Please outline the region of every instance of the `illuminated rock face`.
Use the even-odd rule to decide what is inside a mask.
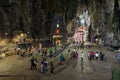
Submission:
[[[120,32],[120,25],[119,27],[120,23],[120,0],[91,0],[93,1],[87,0],[81,0],[79,1],[83,3],[82,4],[80,3],[81,4],[77,7],[79,7],[77,11],[78,11],[77,15],[86,11],[87,10],[88,10],[90,18],[91,26],[90,24],[89,31],[89,36],[93,35],[97,36],[98,34],[103,37],[102,38],[102,39],[106,39],[108,38],[108,34],[112,34],[114,35],[112,39],[115,39],[120,40],[119,38],[120,34],[119,36]]]
[[[37,0],[1,0],[0,3],[0,21],[1,19],[0,26],[0,35],[4,37],[5,33],[7,33],[7,36],[11,38],[15,35],[22,32],[25,33],[29,33],[29,35],[33,37],[34,36],[38,37],[40,33],[41,35],[41,32],[44,37],[45,31],[43,34],[42,31],[44,31],[43,28],[40,28],[44,26],[41,24],[45,21],[43,20],[45,17],[44,11],[41,8],[41,1]]]
[[[83,11],[87,9],[90,17],[90,30],[89,35],[92,35],[94,32],[95,36],[98,32],[103,38],[106,38],[105,34],[108,33],[112,33],[116,36],[113,37],[117,39],[119,38],[120,30],[119,26],[120,24],[120,0],[73,0],[75,1],[71,0],[67,1],[68,0],[0,0],[0,36],[6,36],[11,38],[16,34],[17,34],[21,32],[29,33],[29,36],[36,38],[36,37],[41,38],[48,37],[48,33],[49,34],[52,27],[53,20],[54,14],[61,13],[61,12],[64,14],[65,18],[65,23],[68,24],[70,20],[71,21],[70,26],[71,24],[71,29],[69,25],[68,28],[67,27],[69,33],[74,32],[72,31],[76,23],[75,21],[77,20],[73,17],[76,17],[76,15],[81,13]],[[105,33],[103,32],[107,32]]]

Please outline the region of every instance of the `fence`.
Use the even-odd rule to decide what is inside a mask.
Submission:
[[[67,44],[64,46],[63,46],[61,50],[57,50],[53,56],[54,57],[58,56],[58,55],[64,51],[70,44],[71,43]]]

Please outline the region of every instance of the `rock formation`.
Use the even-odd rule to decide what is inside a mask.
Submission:
[[[84,12],[84,11],[88,11],[88,13],[90,17],[89,36],[91,36],[93,33],[96,37],[98,35],[102,36],[102,40],[103,39],[107,38],[107,34],[113,34],[114,39],[120,40],[120,5],[120,0],[73,0],[49,0],[0,0],[0,36],[2,37],[6,37],[7,36],[9,38],[15,37],[13,36],[20,33],[25,33],[29,35],[30,37],[35,38],[43,38],[48,37],[53,24],[53,20],[52,18],[55,14],[60,13],[62,12],[64,17],[65,17],[65,23],[68,24],[70,20],[70,22],[74,23],[69,30],[73,30],[74,27],[75,29],[76,14],[80,14]],[[70,32],[74,32],[72,31],[67,31]]]

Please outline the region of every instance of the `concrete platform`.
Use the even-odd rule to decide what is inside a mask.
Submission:
[[[26,76],[26,80],[111,80],[112,78],[112,71],[113,69],[120,70],[120,64],[117,63],[115,56],[116,54],[110,51],[109,51],[104,47],[98,48],[100,47],[94,46],[96,47],[91,47],[90,49],[86,48],[84,50],[80,49],[77,49],[77,50],[79,54],[78,60],[75,60],[70,58],[70,54],[68,53],[68,49],[69,49],[73,50],[75,45],[74,44],[70,44],[67,49],[66,49],[61,53],[65,56],[66,60],[65,64],[63,65],[58,65],[59,59],[60,54],[56,57],[51,60],[54,61],[56,67],[55,68],[55,75],[53,77],[49,77],[49,72],[45,73],[46,74],[41,74],[39,71],[41,58],[40,55],[35,55],[38,59],[38,66],[37,64],[38,70],[30,70],[30,61],[31,57],[21,57],[17,55],[13,55],[13,56],[6,57],[0,60],[0,75],[26,75],[22,78],[23,77],[8,77],[10,78],[6,77],[0,77],[0,80],[21,80],[25,80],[25,76]],[[90,61],[87,59],[87,55],[88,51],[98,51],[98,52],[102,51],[105,55],[107,59],[107,61],[94,60]],[[84,64],[81,64],[80,55],[81,55],[81,51],[83,51],[85,55],[85,59],[83,63]],[[48,58],[49,62],[51,59]]]

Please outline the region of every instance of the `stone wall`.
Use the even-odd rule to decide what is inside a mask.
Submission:
[[[109,33],[113,33],[114,37],[114,39],[119,39],[120,29],[119,27],[120,23],[120,0],[73,0],[50,0],[0,0],[0,36],[4,37],[7,36],[11,38],[16,34],[21,33],[19,32],[29,33],[29,36],[36,38],[36,37],[41,38],[48,37],[50,32],[50,30],[52,27],[52,17],[54,14],[61,13],[61,12],[64,14],[65,18],[65,23],[68,24],[74,17],[74,19],[76,18],[76,14],[79,14],[86,10],[88,10],[88,11],[90,18],[91,23],[89,33],[91,36],[94,32],[94,35],[97,35],[98,32],[102,37],[103,39],[107,38],[107,34]],[[73,20],[73,23],[75,23],[76,20]],[[72,25],[71,27],[73,27]],[[70,30],[69,32],[71,32]],[[7,32],[7,35],[6,34]]]
[[[100,38],[104,39],[108,39],[108,34],[112,34],[113,32],[114,37],[113,35],[113,39],[115,39],[120,40],[119,38],[120,34],[119,36],[120,28],[119,29],[120,25],[120,11],[119,4],[120,6],[119,2],[120,2],[119,0],[93,0],[91,1],[87,0],[90,2],[87,2],[87,5],[82,5],[85,7],[87,7],[87,11],[88,9],[90,14],[91,20],[91,30],[90,32],[96,36],[97,35],[97,31],[102,37]]]
[[[13,36],[21,32],[25,33],[29,33],[29,37],[30,36],[34,38],[39,37],[37,38],[41,38],[48,37],[49,36],[50,30],[52,26],[52,18],[51,16],[57,13],[63,12],[65,16],[66,23],[73,18],[74,18],[76,12],[77,6],[77,0],[74,0],[74,3],[72,0],[66,1],[68,0],[0,0],[0,36],[4,37],[6,36],[5,33],[7,33],[7,36],[10,38],[15,37]]]

